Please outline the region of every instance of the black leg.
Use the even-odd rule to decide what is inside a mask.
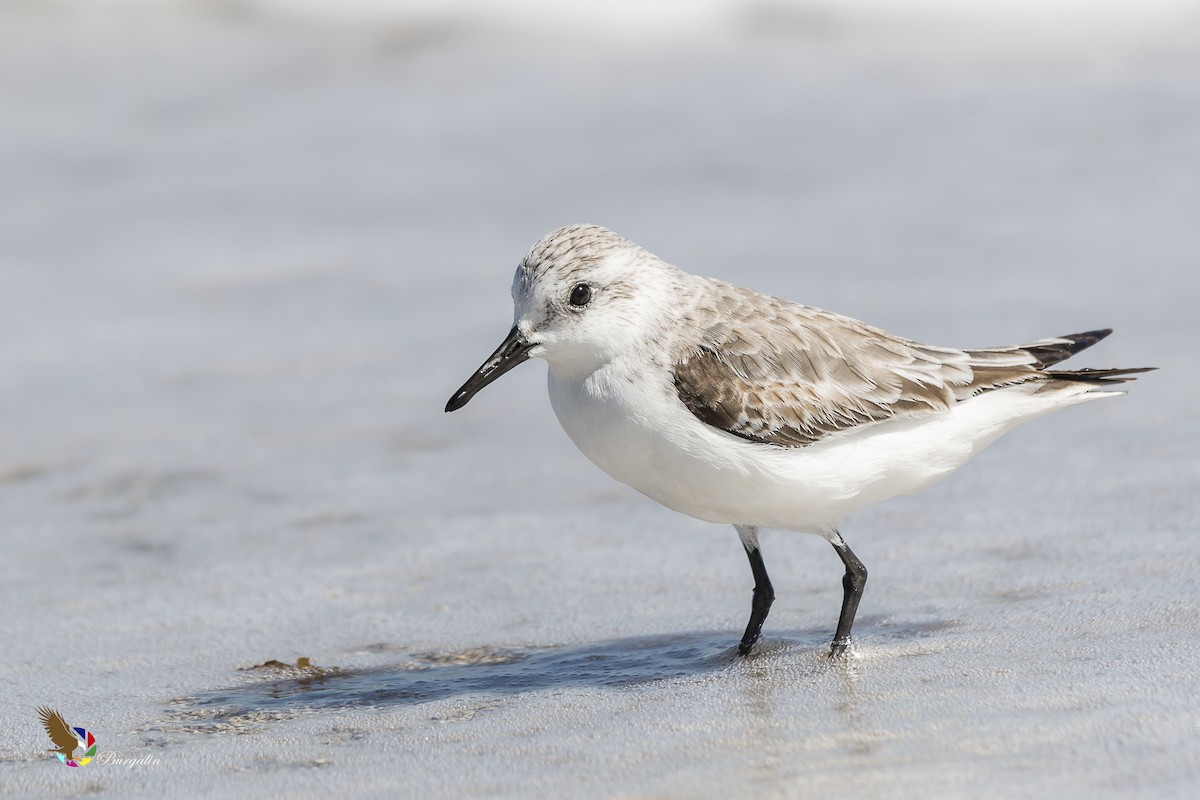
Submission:
[[[756,528],[747,526],[736,526],[748,557],[755,581],[751,615],[738,649],[742,656],[748,655],[755,642],[759,639],[761,630],[774,599],[774,591],[766,570],[758,544]]]
[[[838,533],[831,542],[846,568],[843,580],[844,595],[842,607],[835,635],[831,645],[831,657],[837,657],[843,654],[850,642],[852,626],[867,578],[867,569],[845,543]]]

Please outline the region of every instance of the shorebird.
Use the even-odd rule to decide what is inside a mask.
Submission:
[[[1014,426],[1054,410],[1123,393],[1109,388],[1151,368],[1059,370],[1053,366],[1110,335],[1108,328],[1044,339],[1028,345],[966,349],[931,346],[898,337],[854,319],[684,272],[609,230],[595,225],[570,225],[542,237],[519,264],[513,281],[514,323],[503,343],[447,402],[446,412],[462,408],[479,390],[531,357],[547,360],[549,400],[562,427],[578,448],[610,476],[672,509],[701,520],[733,524],[747,554],[755,583],[750,618],[737,649],[743,656],[751,653],[775,597],[758,542],[763,527],[813,533],[828,539],[844,564],[843,601],[830,652],[835,657],[845,653],[868,572],[838,532],[838,522],[851,512],[893,496],[918,491],[944,477]]]

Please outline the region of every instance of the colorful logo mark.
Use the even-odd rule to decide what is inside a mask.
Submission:
[[[38,713],[47,734],[56,748],[50,749],[62,763],[69,767],[81,767],[91,763],[97,752],[96,738],[84,728],[69,726],[60,713],[47,707],[40,707]],[[75,751],[80,748],[84,748],[84,754],[76,760]]]

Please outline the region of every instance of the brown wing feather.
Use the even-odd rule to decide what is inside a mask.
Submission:
[[[692,321],[705,331],[699,343],[679,357],[673,369],[677,397],[701,422],[753,441],[785,447],[803,447],[836,433],[887,419],[913,417],[943,411],[955,403],[989,389],[1047,377],[1041,369],[1100,339],[1106,332],[1081,333],[1079,346],[1070,338],[1048,339],[1026,347],[1003,347],[968,351],[928,346],[894,336],[853,319],[761,295],[723,283],[713,304],[697,308]]]
[[[38,708],[38,713],[47,734],[57,749],[68,755],[78,746],[79,742],[71,731],[69,726],[59,712],[45,707]]]

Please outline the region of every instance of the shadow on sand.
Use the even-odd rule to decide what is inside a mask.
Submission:
[[[286,711],[380,707],[415,704],[470,694],[508,695],[558,688],[620,687],[705,674],[762,660],[786,651],[809,651],[815,655],[827,632],[813,630],[788,639],[762,641],[749,659],[739,658],[728,631],[622,638],[578,645],[515,648],[483,647],[457,652],[412,654],[406,662],[386,667],[358,670],[295,670],[292,676],[203,693],[176,703],[196,709],[220,707],[221,716],[235,717],[258,711]]]
[[[620,687],[711,674],[726,670],[755,670],[785,655],[788,670],[816,674],[839,664],[828,659],[828,630],[785,631],[785,636],[761,640],[750,658],[738,657],[734,638],[728,630],[624,638],[574,645],[517,648],[483,647],[457,652],[412,654],[402,663],[373,669],[293,669],[288,676],[195,695],[174,702],[209,720],[328,709],[369,708],[416,704],[471,694],[503,696],[550,689]],[[904,633],[915,637],[945,624],[909,626]]]

